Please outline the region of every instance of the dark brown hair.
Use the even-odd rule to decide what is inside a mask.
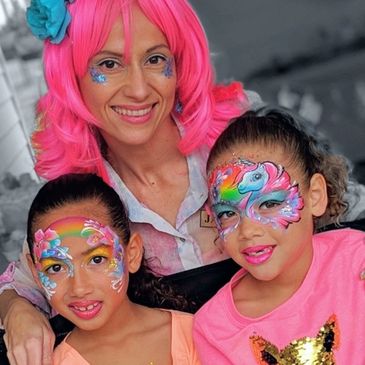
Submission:
[[[82,202],[93,199],[96,203],[105,207],[112,226],[117,232],[124,245],[128,244],[131,234],[127,212],[119,196],[114,189],[104,182],[101,178],[94,174],[66,174],[44,184],[35,197],[31,205],[28,216],[27,231],[27,240],[30,252],[34,262],[33,249],[34,242],[33,240],[36,220],[51,211],[67,204]],[[131,300],[137,303],[160,308],[172,308],[182,310],[191,311],[194,304],[187,301],[172,285],[165,283],[150,270],[144,258],[140,268],[136,273],[130,274],[128,290],[128,295]]]
[[[323,174],[327,185],[328,203],[325,214],[316,220],[316,227],[335,222],[339,223],[340,216],[347,210],[348,204],[344,199],[344,195],[347,189],[348,177],[348,168],[345,158],[332,152],[328,144],[306,128],[305,121],[286,109],[280,108],[265,107],[256,111],[250,111],[233,120],[217,140],[210,153],[206,169],[211,170],[212,165],[218,156],[237,145],[257,143],[264,146],[279,146],[286,152],[290,164],[299,168],[303,173],[307,184],[315,173]]]

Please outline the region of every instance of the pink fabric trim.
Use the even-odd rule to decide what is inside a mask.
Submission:
[[[15,262],[11,262],[8,266],[6,270],[0,276],[0,284],[4,284],[13,282],[14,280],[14,276],[15,272],[16,264]]]

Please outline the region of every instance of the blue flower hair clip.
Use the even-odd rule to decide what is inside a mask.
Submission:
[[[30,6],[26,9],[26,19],[29,27],[34,36],[42,40],[49,39],[52,44],[59,44],[64,39],[67,28],[71,20],[71,16],[66,6],[66,3],[70,3],[74,0],[31,0]]]

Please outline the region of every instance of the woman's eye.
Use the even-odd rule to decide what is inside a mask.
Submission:
[[[165,56],[159,55],[153,55],[147,59],[147,63],[153,65],[159,65],[165,62],[166,62],[167,58]]]
[[[98,63],[97,66],[102,68],[105,69],[109,70],[113,70],[117,69],[120,65],[120,63],[114,60],[105,60],[103,61]]]

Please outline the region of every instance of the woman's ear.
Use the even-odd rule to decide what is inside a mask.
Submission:
[[[30,254],[28,253],[26,256],[27,262],[31,272],[34,280],[39,287],[42,288],[42,286],[39,279],[38,275],[38,271],[37,270]]]
[[[309,193],[309,197],[311,204],[312,215],[316,217],[322,216],[325,212],[328,204],[327,187],[326,181],[323,175],[319,173],[315,173],[311,178],[310,182]]]
[[[133,273],[137,272],[140,267],[143,257],[143,253],[144,251],[143,246],[143,242],[141,237],[138,233],[134,233],[131,237],[127,246],[126,247],[126,257],[128,265],[128,272]]]

